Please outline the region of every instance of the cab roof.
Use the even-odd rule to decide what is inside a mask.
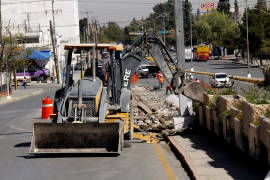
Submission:
[[[89,43],[87,44],[66,44],[64,47],[65,50],[71,50],[76,48],[78,50],[88,50],[92,49],[95,45],[94,43]],[[97,45],[97,49],[101,49],[101,50],[106,48],[109,49],[111,48],[117,51],[122,51],[124,49],[122,44],[112,44],[100,43],[98,44]]]

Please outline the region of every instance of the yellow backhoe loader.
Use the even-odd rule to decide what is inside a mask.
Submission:
[[[203,93],[198,84],[194,83],[184,85],[184,72],[175,66],[175,63],[161,39],[156,32],[145,32],[145,34],[136,41],[128,48],[123,50],[120,45],[102,44],[90,44],[66,45],[64,49],[68,51],[64,86],[56,92],[54,100],[54,110],[55,114],[52,121],[46,122],[43,121],[34,123],[33,136],[29,154],[73,153],[121,153],[123,147],[131,146],[133,138],[137,138],[151,142],[156,142],[157,140],[152,134],[134,133],[133,116],[131,103],[132,96],[130,88],[131,80],[139,65],[146,55],[146,52],[151,54],[159,68],[173,88],[175,93],[182,93],[193,99],[200,101]],[[96,76],[95,59],[92,60],[92,74],[88,77],[86,76],[74,83],[72,78],[71,63],[73,53],[80,53],[83,51],[89,52],[93,49],[106,48],[110,55],[110,62],[109,62],[107,87],[105,87],[103,82]]]

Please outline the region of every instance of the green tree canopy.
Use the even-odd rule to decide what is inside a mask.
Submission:
[[[208,14],[207,14],[200,16],[199,17],[194,23],[194,30],[197,37],[197,44],[205,42],[211,43],[215,46],[223,46],[227,48],[234,49],[240,37],[240,32],[238,26],[235,22],[230,19],[228,15],[221,13],[217,11],[212,11]]]
[[[107,27],[106,27],[102,29],[100,34],[98,36],[98,41],[101,42],[107,42],[109,43],[114,42],[118,43],[123,42],[124,38],[124,33],[122,29],[121,29],[117,23],[113,22],[109,22]]]
[[[219,0],[217,9],[220,13],[229,14],[230,12],[230,5],[229,0]]]
[[[246,41],[247,43],[246,35],[247,31],[246,24],[247,23],[246,18],[246,13],[249,13],[248,14],[248,23],[249,47],[251,56],[257,56],[261,54],[262,53],[269,55],[270,55],[270,42],[269,44],[270,38],[270,11],[265,8],[264,7],[259,5],[260,6],[256,6],[252,9],[249,9],[245,12],[242,21],[244,23],[240,24],[240,26],[242,43],[241,49],[245,51],[247,47]]]

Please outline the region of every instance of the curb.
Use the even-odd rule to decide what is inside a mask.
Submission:
[[[0,105],[13,102],[18,101],[20,100],[28,97],[42,94],[44,91],[44,89],[40,89],[34,92],[33,93],[18,97],[13,97],[10,99],[5,99],[0,101]]]
[[[167,136],[166,139],[167,143],[168,141],[171,148],[172,148],[178,157],[180,157],[181,162],[183,162],[189,172],[191,176],[191,179],[199,180],[203,180],[202,179],[197,172],[197,171],[194,167],[192,160],[190,159],[188,154],[186,152],[175,140],[173,136]]]

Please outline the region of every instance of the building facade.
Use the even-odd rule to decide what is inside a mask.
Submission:
[[[46,46],[50,46],[51,44],[50,28],[49,21],[53,21],[53,14],[55,18],[55,30],[58,40],[61,44],[66,43],[77,43],[80,41],[79,34],[79,19],[78,4],[78,0],[54,0],[54,4],[52,0],[11,0],[2,0],[2,10],[3,32],[7,32],[7,30],[15,34],[20,34],[25,37],[24,41],[27,45],[29,43],[39,47]]]

